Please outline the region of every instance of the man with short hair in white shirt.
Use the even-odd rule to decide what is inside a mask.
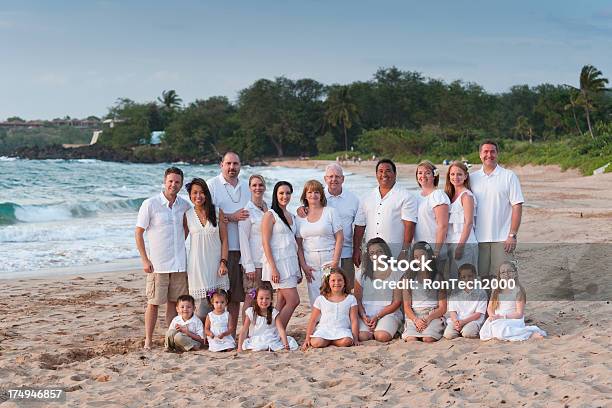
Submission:
[[[339,217],[343,227],[344,238],[341,256],[341,268],[345,273],[348,281],[346,285],[349,290],[354,289],[355,272],[352,258],[353,248],[353,225],[359,209],[359,200],[357,196],[343,187],[344,180],[343,169],[338,163],[330,163],[326,168],[324,179],[327,187],[325,193],[327,201],[327,205],[335,209],[336,213]]]
[[[514,253],[517,243],[517,237],[522,215],[522,205],[524,201],[519,181],[515,173],[498,165],[497,158],[499,150],[496,142],[488,140],[480,145],[479,155],[483,164],[481,169],[470,174],[470,182],[472,191],[478,203],[475,216],[475,232],[479,247],[478,272],[482,278],[488,278],[496,276],[498,267],[505,261],[514,261]]]
[[[373,238],[378,237],[384,239],[391,249],[393,256],[397,258],[401,249],[402,255],[408,249],[413,239],[417,217],[417,201],[412,194],[396,185],[396,167],[392,160],[382,159],[376,164],[376,177],[379,185],[361,200],[359,210],[356,218],[353,239],[353,262],[358,268],[361,263],[361,246],[364,233],[366,242]]]
[[[183,184],[183,172],[174,166],[166,170],[164,176],[164,190],[160,194],[145,200],[140,207],[135,232],[135,237],[137,248],[141,257],[144,271],[147,275],[146,284],[147,306],[145,313],[145,349],[150,349],[152,344],[152,338],[158,314],[159,305],[166,304],[166,328],[176,315],[176,302],[179,296],[188,294],[188,288],[186,272],[186,258],[184,218],[185,213],[190,207],[190,203],[177,195]],[[149,247],[148,254],[145,247],[144,234],[146,230]]]
[[[230,326],[234,328],[233,336],[235,337],[239,314],[240,304],[245,298],[243,282],[243,273],[240,263],[240,248],[238,222],[249,218],[249,213],[245,208],[250,199],[250,192],[247,182],[238,178],[241,167],[240,159],[237,153],[228,150],[224,155],[220,164],[221,174],[208,180],[207,182],[214,205],[222,210],[228,223],[227,227],[229,250],[227,262],[228,274],[230,285],[230,297],[228,307],[228,311],[230,315]]]

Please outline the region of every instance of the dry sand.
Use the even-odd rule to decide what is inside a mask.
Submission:
[[[549,338],[521,343],[485,342],[461,339],[430,344],[407,344],[398,340],[383,345],[370,342],[354,348],[272,353],[214,353],[203,351],[171,355],[162,351],[163,311],[160,315],[155,350],[142,352],[144,305],[144,274],[138,270],[121,272],[54,278],[1,281],[0,349],[1,391],[17,386],[57,386],[68,389],[66,406],[243,406],[247,407],[316,406],[477,406],[500,407],[529,406],[560,406],[581,407],[610,406],[611,386],[610,316],[612,309],[608,301],[529,301],[526,310],[527,320],[549,332]],[[520,238],[525,242],[612,242],[612,174],[584,178],[573,172],[561,172],[555,167],[524,167],[515,169],[521,179],[527,202]],[[532,247],[519,254],[523,284],[535,288],[553,278],[540,272],[549,260]],[[288,333],[301,343],[308,316],[307,294],[303,285],[299,290],[303,300],[290,323]],[[402,165],[399,170],[401,177],[414,176],[414,166]],[[360,168],[351,165],[348,170],[373,172],[372,164],[363,162]],[[573,256],[567,247],[558,247],[556,256]],[[284,163],[299,166],[325,165],[311,161]],[[2,397],[0,405],[10,407],[19,405]],[[604,264],[602,274],[609,274],[609,266]],[[53,406],[44,402],[35,406]]]

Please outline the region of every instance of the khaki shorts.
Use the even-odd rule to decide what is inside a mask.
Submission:
[[[400,319],[393,313],[391,313],[386,315],[379,319],[376,326],[374,331],[384,331],[394,337],[398,330],[401,324]],[[359,332],[368,332],[371,330],[369,328],[361,318],[359,318]]]
[[[483,242],[478,244],[479,251],[478,252],[478,271],[479,277],[490,277],[492,278],[497,276],[498,269],[503,262],[508,261],[512,262],[515,260],[515,256],[514,252],[508,253],[504,252],[504,242]]]
[[[345,273],[347,280],[346,285],[349,291],[351,291],[354,289],[355,275],[355,271],[353,262],[352,258],[342,258],[340,267]]]
[[[245,297],[245,291],[243,285],[243,275],[242,267],[239,262],[240,262],[240,251],[229,251],[227,265],[230,288],[229,292],[230,296],[229,302],[243,302]]]
[[[174,272],[172,273],[149,273],[146,277],[146,293],[148,304],[155,305],[162,305],[168,302],[176,302],[178,297],[189,293],[188,291],[187,272]]]

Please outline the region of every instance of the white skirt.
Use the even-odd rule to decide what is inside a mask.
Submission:
[[[271,339],[267,336],[253,336],[244,340],[243,345],[243,350],[264,351],[278,351],[284,349],[284,345],[279,337]],[[290,336],[287,336],[289,347],[292,352],[298,349],[298,344],[294,338]]]
[[[209,351],[215,352],[229,350],[236,348],[236,344],[234,339],[230,334],[221,339],[208,337],[207,338],[209,346]]]
[[[322,327],[319,325],[314,332],[311,337],[316,337],[321,338],[327,340],[336,340],[348,337],[349,338],[353,339],[353,337],[351,329],[344,328]]]
[[[533,334],[537,333],[543,336],[546,336],[546,332],[534,325],[532,326],[526,326],[523,318],[519,319],[497,319],[493,321],[487,319],[482,327],[480,331],[480,336],[481,340],[485,340],[496,339],[510,341],[521,341],[529,339]]]

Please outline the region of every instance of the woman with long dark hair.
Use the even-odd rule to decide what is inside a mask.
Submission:
[[[196,301],[196,314],[203,321],[210,310],[206,298],[208,290],[217,289],[229,290],[229,282],[227,264],[228,251],[227,230],[226,223],[219,221],[224,219],[223,211],[215,208],[206,182],[200,178],[194,178],[186,187],[193,206],[185,214],[185,223],[190,235],[190,246],[187,267],[189,293]]]
[[[298,261],[298,248],[296,238],[296,225],[295,218],[287,209],[293,190],[292,185],[286,181],[278,181],[274,187],[271,208],[264,216],[261,227],[262,235],[262,243],[264,254],[262,261],[262,281],[269,281],[279,294],[277,303],[278,317],[282,324],[286,328],[293,312],[299,304],[300,300],[297,289],[297,285],[302,278]]]

